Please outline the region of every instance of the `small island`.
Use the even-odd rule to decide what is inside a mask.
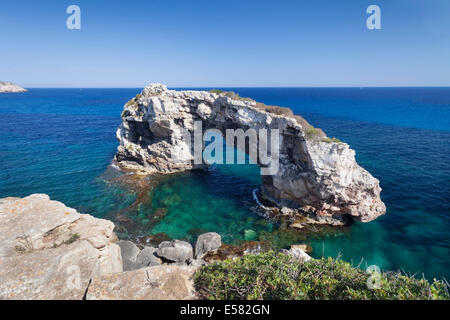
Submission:
[[[9,82],[0,81],[0,93],[13,93],[26,92],[27,90],[13,83]]]

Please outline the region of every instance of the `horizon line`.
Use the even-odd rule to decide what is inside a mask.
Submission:
[[[450,88],[450,85],[425,85],[407,86],[403,86],[398,86],[167,86],[168,89],[201,89],[205,88],[209,89],[220,88],[281,88],[358,88],[362,89],[367,88]],[[145,86],[129,86],[120,87],[118,86],[104,87],[98,86],[100,87],[22,87],[28,89],[137,89],[144,88],[148,85]]]

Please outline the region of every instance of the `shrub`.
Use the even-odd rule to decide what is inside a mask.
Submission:
[[[335,142],[337,143],[342,142],[340,139],[334,138],[336,137],[331,138],[325,137],[327,138],[324,138],[320,141],[328,143]]]
[[[65,240],[63,243],[67,245],[72,243],[79,239],[80,238],[78,234],[76,232],[75,234],[71,234],[69,238],[70,239]]]
[[[320,128],[315,128],[312,126],[310,126],[306,131],[306,137],[311,140],[320,138],[321,137],[326,137],[326,136]]]
[[[195,275],[195,284],[200,296],[207,299],[234,299],[243,300],[264,299],[269,300],[273,299],[290,300],[298,299],[305,300],[331,299],[335,300],[400,299],[449,299],[448,284],[435,280],[432,285],[426,279],[417,279],[393,272],[379,274],[380,289],[368,289],[367,284],[369,274],[359,268],[354,267],[340,259],[314,259],[302,264],[281,253],[268,252],[255,255],[249,255],[233,260],[220,261],[201,268]]]
[[[275,114],[284,116],[293,117],[294,115],[291,109],[284,107],[268,105],[263,104],[258,102],[256,105],[257,108],[263,110],[263,111]]]

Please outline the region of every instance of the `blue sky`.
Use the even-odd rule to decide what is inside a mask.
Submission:
[[[26,87],[141,87],[151,82],[161,82],[173,87],[295,86],[450,86],[450,0],[381,0],[329,1],[322,0],[294,1],[239,1],[155,0],[137,1],[61,0],[47,1],[0,0],[0,80],[16,82]],[[81,7],[82,30],[67,30],[66,25],[66,8],[73,3]],[[382,30],[367,30],[366,25],[366,9],[371,3],[380,6]]]

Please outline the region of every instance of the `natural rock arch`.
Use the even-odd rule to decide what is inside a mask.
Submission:
[[[138,171],[145,174],[160,173],[170,173],[201,168],[205,166],[190,162],[194,157],[193,145],[186,144],[182,136],[186,130],[193,134],[195,121],[202,121],[204,129],[215,128],[223,131],[228,128],[255,129],[278,129],[280,134],[279,169],[274,175],[262,176],[261,198],[272,205],[262,207],[274,214],[288,216],[292,221],[297,220],[308,223],[321,223],[337,225],[345,224],[349,217],[364,222],[370,221],[385,213],[385,206],[380,197],[381,190],[378,180],[356,163],[354,151],[345,143],[326,137],[322,130],[314,128],[302,118],[294,115],[290,109],[263,105],[247,98],[242,98],[234,94],[199,91],[182,91],[168,90],[165,86],[153,83],[125,105],[117,135],[120,143],[115,159],[121,167]],[[186,161],[181,163],[172,159],[173,154]]]

